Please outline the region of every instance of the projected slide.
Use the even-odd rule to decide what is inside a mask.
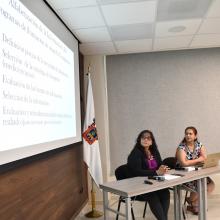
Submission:
[[[0,94],[0,151],[4,151],[12,149],[68,138],[75,137],[76,133],[75,91],[74,72],[74,53],[62,42],[36,17],[20,2],[15,0],[0,0],[0,54]]]

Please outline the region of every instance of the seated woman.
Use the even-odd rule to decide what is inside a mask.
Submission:
[[[183,167],[188,166],[192,166],[204,163],[205,160],[207,156],[206,155],[206,151],[205,147],[202,143],[197,140],[197,129],[194,127],[187,127],[185,130],[185,136],[179,145],[177,149],[177,155],[176,153],[177,159],[177,165],[179,165]],[[197,191],[197,186],[196,181],[192,181],[194,182],[186,183],[187,188],[188,187],[190,188],[195,192],[191,192],[189,198],[187,198],[187,202],[190,206],[187,206],[187,210],[192,212],[192,213],[197,215],[199,210],[198,209],[198,193],[194,191]],[[208,176],[207,181],[207,189],[208,193],[212,192],[214,189],[214,182]]]
[[[133,177],[134,176],[149,176],[162,175],[166,173],[168,169],[168,167],[160,164],[162,163],[161,157],[156,144],[155,139],[152,132],[148,130],[144,130],[138,135],[136,143],[133,149],[128,157],[128,167]],[[170,201],[170,195],[168,189],[164,189],[142,195],[138,197],[139,200],[148,201],[150,208],[152,212],[158,220],[168,220],[168,212]]]

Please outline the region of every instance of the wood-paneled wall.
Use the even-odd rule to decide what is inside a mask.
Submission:
[[[76,215],[87,200],[88,195],[87,188],[87,181],[86,172],[82,158],[82,148],[81,144],[75,144],[51,155],[20,166],[19,167],[0,174],[0,220],[69,220],[74,215]]]

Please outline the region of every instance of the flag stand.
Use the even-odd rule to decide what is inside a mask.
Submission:
[[[91,196],[92,210],[86,214],[85,215],[86,217],[91,218],[97,218],[102,216],[103,214],[102,212],[98,211],[95,209],[96,207],[95,191],[94,188],[94,181],[92,178],[92,183]]]
[[[94,187],[95,183],[99,184],[103,181],[101,163],[99,148],[97,131],[96,129],[95,118],[94,103],[90,73],[90,65],[89,63],[88,70],[88,83],[87,96],[86,109],[84,125],[84,131],[82,135],[83,137],[83,144],[84,160],[87,165],[88,166],[91,177],[92,182],[91,187],[91,198],[92,210],[86,214],[85,215],[86,217],[91,218],[96,218],[100,217],[104,214],[103,213],[96,210],[96,205],[95,192],[96,194]]]

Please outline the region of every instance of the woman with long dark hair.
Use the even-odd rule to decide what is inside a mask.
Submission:
[[[144,130],[138,135],[136,143],[133,149],[128,157],[128,161],[127,163],[132,176],[149,176],[164,175],[168,171],[168,167],[163,165],[161,158],[153,133],[149,130]],[[164,189],[149,193],[139,196],[138,200],[148,201],[150,208],[152,212],[158,220],[168,220],[168,212],[170,201],[170,194],[168,189]]]
[[[177,149],[177,165],[184,166],[182,167],[189,166],[193,166],[204,163],[205,159],[207,158],[205,146],[200,142],[198,141],[197,137],[197,133],[198,133],[196,128],[192,126],[185,128],[185,135],[183,139],[179,145]],[[189,205],[187,206],[187,210],[191,211],[193,214],[197,215],[199,211],[198,208],[198,198],[197,187],[196,181],[186,183],[187,187],[191,188],[192,190],[188,199],[187,197],[187,201]],[[207,177],[207,189],[208,193],[212,192],[214,189],[214,183],[211,178]]]

